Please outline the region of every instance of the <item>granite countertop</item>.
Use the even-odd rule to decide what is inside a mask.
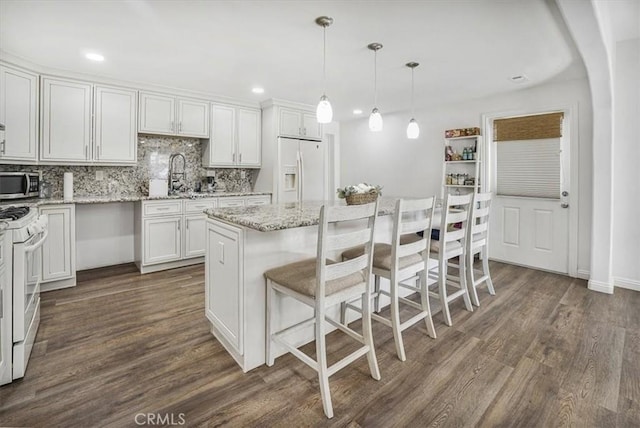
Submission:
[[[208,209],[204,211],[209,218],[216,219],[264,232],[316,225],[319,223],[320,207],[325,204],[345,205],[344,201],[334,202],[299,202],[256,206],[235,207]],[[378,215],[391,215],[394,211],[397,198],[381,198],[378,210]]]
[[[147,200],[184,199],[195,199],[221,197],[241,197],[263,195],[270,195],[270,192],[221,192],[205,193],[187,192],[189,193],[171,195],[162,197],[151,197],[147,195],[138,194],[126,195],[88,195],[84,196],[78,195],[74,196],[73,201],[66,201],[61,198],[31,198],[7,200],[0,202],[0,207],[14,205],[35,207],[43,205],[63,204],[67,203],[86,204],[100,203],[123,202],[134,202]]]

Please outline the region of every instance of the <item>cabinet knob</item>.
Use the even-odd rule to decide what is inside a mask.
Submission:
[[[5,153],[6,140],[4,138],[0,143],[0,154],[4,155]]]

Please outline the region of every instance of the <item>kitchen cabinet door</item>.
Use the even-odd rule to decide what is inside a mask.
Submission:
[[[206,238],[205,285],[205,297],[206,315],[213,325],[239,355],[243,353],[243,330],[242,311],[243,299],[241,277],[240,273],[242,270],[240,252],[241,237],[239,233],[207,223]],[[214,282],[208,278],[217,278]]]
[[[302,118],[302,132],[304,136],[316,139],[322,139],[321,125],[317,122],[316,115],[311,113],[303,113]]]
[[[95,131],[94,158],[97,163],[128,163],[135,164],[137,148],[136,113],[137,113],[136,102],[137,95],[136,91],[102,86],[95,86]]]
[[[42,283],[72,278],[75,277],[75,204],[44,206],[39,208],[40,214],[48,215],[48,235],[42,247]]]
[[[238,131],[237,136],[238,158],[238,165],[248,167],[261,167],[261,112],[257,110],[244,109],[240,108],[236,110],[237,118],[237,125]]]
[[[195,100],[178,99],[178,120],[177,133],[178,135],[202,138],[209,138],[209,103]]]
[[[0,66],[0,122],[6,126],[3,143],[0,147],[0,163],[10,163],[35,164],[38,159],[37,152],[38,98],[38,76],[34,74],[7,67]]]
[[[282,108],[280,109],[279,128],[279,135],[282,136],[298,137],[298,136],[302,135],[301,119],[301,115],[298,111]]]
[[[175,98],[173,97],[156,94],[141,92],[139,100],[139,121],[138,132],[143,133],[169,135],[176,134],[175,104]]]
[[[61,162],[88,162],[91,158],[90,148],[92,129],[92,84],[77,81],[48,78],[44,77],[42,81],[41,138],[40,159],[44,162],[48,161]]]
[[[182,251],[181,228],[182,216],[174,216],[172,217],[164,217],[144,219],[144,245],[143,264],[147,265],[172,261],[180,260]]]
[[[184,217],[185,223],[184,258],[204,256],[205,253],[206,221],[207,216],[203,214],[197,214],[193,215],[189,215]]]
[[[236,161],[235,146],[235,108],[221,105],[212,105],[211,137],[209,143],[209,154],[208,159],[205,159],[206,166],[234,166]]]

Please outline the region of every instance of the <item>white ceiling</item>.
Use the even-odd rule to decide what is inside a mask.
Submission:
[[[315,104],[322,92],[322,29],[313,22],[317,16],[328,15],[336,21],[327,30],[327,92],[338,120],[351,118],[354,107],[369,111],[373,103],[373,53],[365,47],[372,42],[380,42],[385,46],[378,54],[378,106],[382,113],[408,109],[410,105],[410,70],[403,65],[411,60],[421,63],[415,71],[416,107],[429,106],[519,89],[553,79],[569,78],[584,75],[584,68],[552,0],[360,1],[129,1],[35,1],[1,0],[0,5],[0,50],[44,66],[137,82],[143,82],[246,99],[263,100],[271,97]],[[86,51],[97,51],[107,58],[101,64],[83,58]],[[530,81],[516,86],[508,78],[520,74],[527,75]],[[255,85],[264,86],[265,94],[255,96],[250,90]]]

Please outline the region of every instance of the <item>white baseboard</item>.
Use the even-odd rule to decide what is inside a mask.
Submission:
[[[588,280],[590,276],[590,272],[589,270],[579,269],[577,271],[577,277],[580,279]]]
[[[608,294],[613,294],[614,288],[612,283],[597,281],[593,280],[589,280],[588,283],[588,289],[590,290]]]
[[[640,281],[631,279],[625,278],[614,277],[614,283],[615,287],[618,287],[632,290],[636,291],[640,291]]]

